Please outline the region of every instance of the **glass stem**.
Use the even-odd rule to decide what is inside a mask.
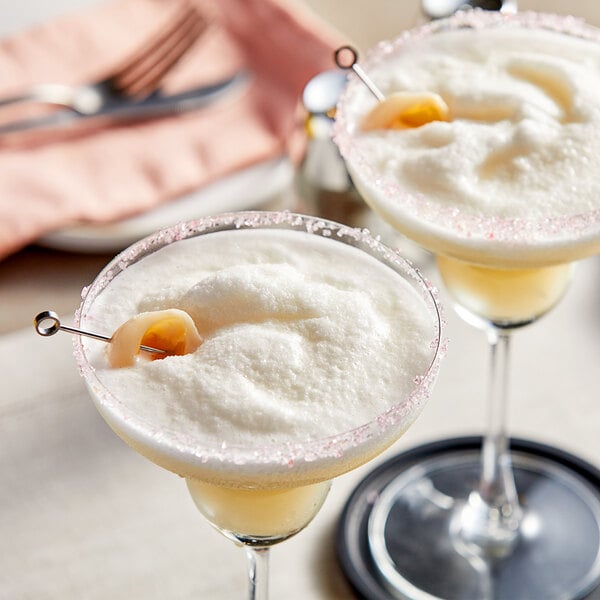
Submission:
[[[512,470],[506,426],[506,418],[508,394],[510,331],[491,327],[487,335],[491,350],[490,359],[488,422],[487,432],[483,439],[481,465],[481,475],[478,489],[472,493],[463,513],[461,532],[463,540],[476,548],[478,552],[491,556],[504,556],[511,552],[518,539],[521,514]]]
[[[488,428],[483,441],[482,454],[482,472],[479,492],[483,500],[488,504],[500,508],[507,504],[512,507],[518,505],[515,485],[511,466],[508,439],[506,431],[506,416],[508,404],[508,387],[510,336],[510,331],[491,328],[488,335],[491,352],[489,383]]]
[[[245,546],[248,562],[249,600],[268,600],[268,581],[269,559],[269,547],[259,547]]]

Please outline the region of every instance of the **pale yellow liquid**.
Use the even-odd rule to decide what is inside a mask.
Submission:
[[[330,488],[330,481],[292,488],[274,489],[252,489],[232,488],[213,485],[197,479],[188,478],[187,486],[198,509],[211,523],[224,533],[228,533],[238,538],[269,538],[274,541],[280,541],[293,535],[305,527],[319,511]]]
[[[377,456],[398,439],[413,421],[407,418],[402,429],[391,432],[388,436],[382,435],[378,444],[366,451],[351,453],[343,460],[335,459],[327,466],[320,468],[315,467],[292,475],[287,469],[284,476],[280,472],[246,473],[242,470],[231,474],[204,470],[198,465],[190,466],[183,462],[172,460],[126,434],[124,430],[115,424],[111,414],[103,411],[100,405],[99,410],[116,434],[135,450],[153,462],[185,478],[190,493],[198,509],[215,527],[228,536],[236,538],[270,538],[265,544],[282,541],[303,529],[317,514],[325,500],[331,486],[332,479],[365,463]]]
[[[506,269],[479,265],[442,255],[437,255],[437,266],[446,287],[450,294],[457,303],[471,313],[493,323],[508,326],[515,324],[531,322],[548,311],[561,299],[569,284],[572,267],[571,263],[536,268]]]

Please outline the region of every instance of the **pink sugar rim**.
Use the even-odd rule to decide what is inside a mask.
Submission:
[[[441,359],[445,355],[447,343],[442,334],[445,323],[442,308],[437,297],[437,290],[399,253],[383,244],[367,230],[350,227],[326,220],[289,212],[250,211],[223,214],[182,223],[155,233],[134,244],[115,257],[100,273],[91,285],[82,290],[82,302],[75,315],[76,326],[80,326],[94,300],[111,280],[131,263],[170,243],[199,235],[223,230],[257,228],[287,228],[341,240],[352,240],[352,245],[369,249],[369,253],[415,283],[436,323],[436,337],[430,342],[435,354],[426,372],[415,377],[413,392],[370,421],[349,431],[323,438],[298,442],[271,444],[260,446],[238,446],[231,444],[212,445],[200,444],[191,436],[186,436],[178,432],[153,429],[107,389],[97,378],[94,367],[87,360],[81,337],[74,335],[74,352],[80,373],[94,390],[102,406],[114,414],[132,430],[149,441],[177,454],[183,459],[192,457],[201,462],[217,461],[233,464],[278,465],[292,467],[297,463],[309,463],[320,459],[339,458],[349,451],[392,431],[404,422],[410,423],[428,398],[439,371]]]
[[[421,219],[454,235],[465,241],[481,238],[500,245],[523,244],[533,247],[542,247],[550,242],[558,243],[573,237],[591,239],[600,238],[600,209],[573,215],[564,215],[539,219],[487,217],[463,211],[455,207],[438,205],[428,200],[422,195],[408,192],[392,176],[379,173],[361,152],[360,145],[353,136],[353,124],[345,112],[345,106],[353,94],[354,88],[365,85],[353,73],[339,101],[333,131],[334,139],[342,155],[366,183],[375,187],[387,198],[393,197],[396,205],[406,213],[416,215]],[[406,44],[439,32],[464,28],[481,29],[492,26],[516,25],[526,28],[540,28],[600,43],[600,30],[579,18],[546,13],[530,12],[508,14],[472,9],[459,12],[449,18],[431,22],[403,33],[395,39],[381,42],[368,52],[361,66],[368,73],[375,66],[390,56],[403,50]]]

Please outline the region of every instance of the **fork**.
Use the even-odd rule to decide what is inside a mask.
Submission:
[[[33,85],[27,92],[9,97],[0,100],[0,107],[20,102],[35,102],[65,107],[81,115],[89,116],[101,111],[110,105],[125,98],[143,99],[155,91],[166,74],[194,43],[206,26],[206,22],[197,11],[187,2],[183,2],[163,30],[135,52],[121,69],[106,78],[96,82],[82,85],[69,85],[49,83]]]

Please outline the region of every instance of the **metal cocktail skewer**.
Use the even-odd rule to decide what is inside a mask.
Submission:
[[[60,320],[56,312],[49,310],[40,313],[34,317],[34,326],[38,334],[45,337],[55,335],[58,331],[62,331],[95,339],[106,342],[111,342],[112,338],[107,336],[67,326],[61,324]],[[141,350],[158,354],[166,354],[165,350],[143,345],[139,345]],[[50,320],[51,325],[43,325]]]
[[[460,10],[477,8],[509,14],[517,13],[517,0],[422,0],[422,10],[427,17],[432,20],[449,16]],[[347,70],[351,68],[378,101],[383,101],[386,97],[361,67],[357,64],[358,56],[357,50],[348,44],[338,48],[334,54],[336,64],[339,68]],[[349,57],[349,62],[342,58],[346,53]]]
[[[339,47],[335,52],[334,55],[335,62],[338,67],[342,69],[352,69],[359,78],[366,86],[376,99],[381,102],[381,101],[385,100],[385,96],[377,86],[360,66],[357,62],[358,58],[358,52],[352,46],[347,45]],[[348,55],[350,59],[349,61],[344,60],[344,55]]]

